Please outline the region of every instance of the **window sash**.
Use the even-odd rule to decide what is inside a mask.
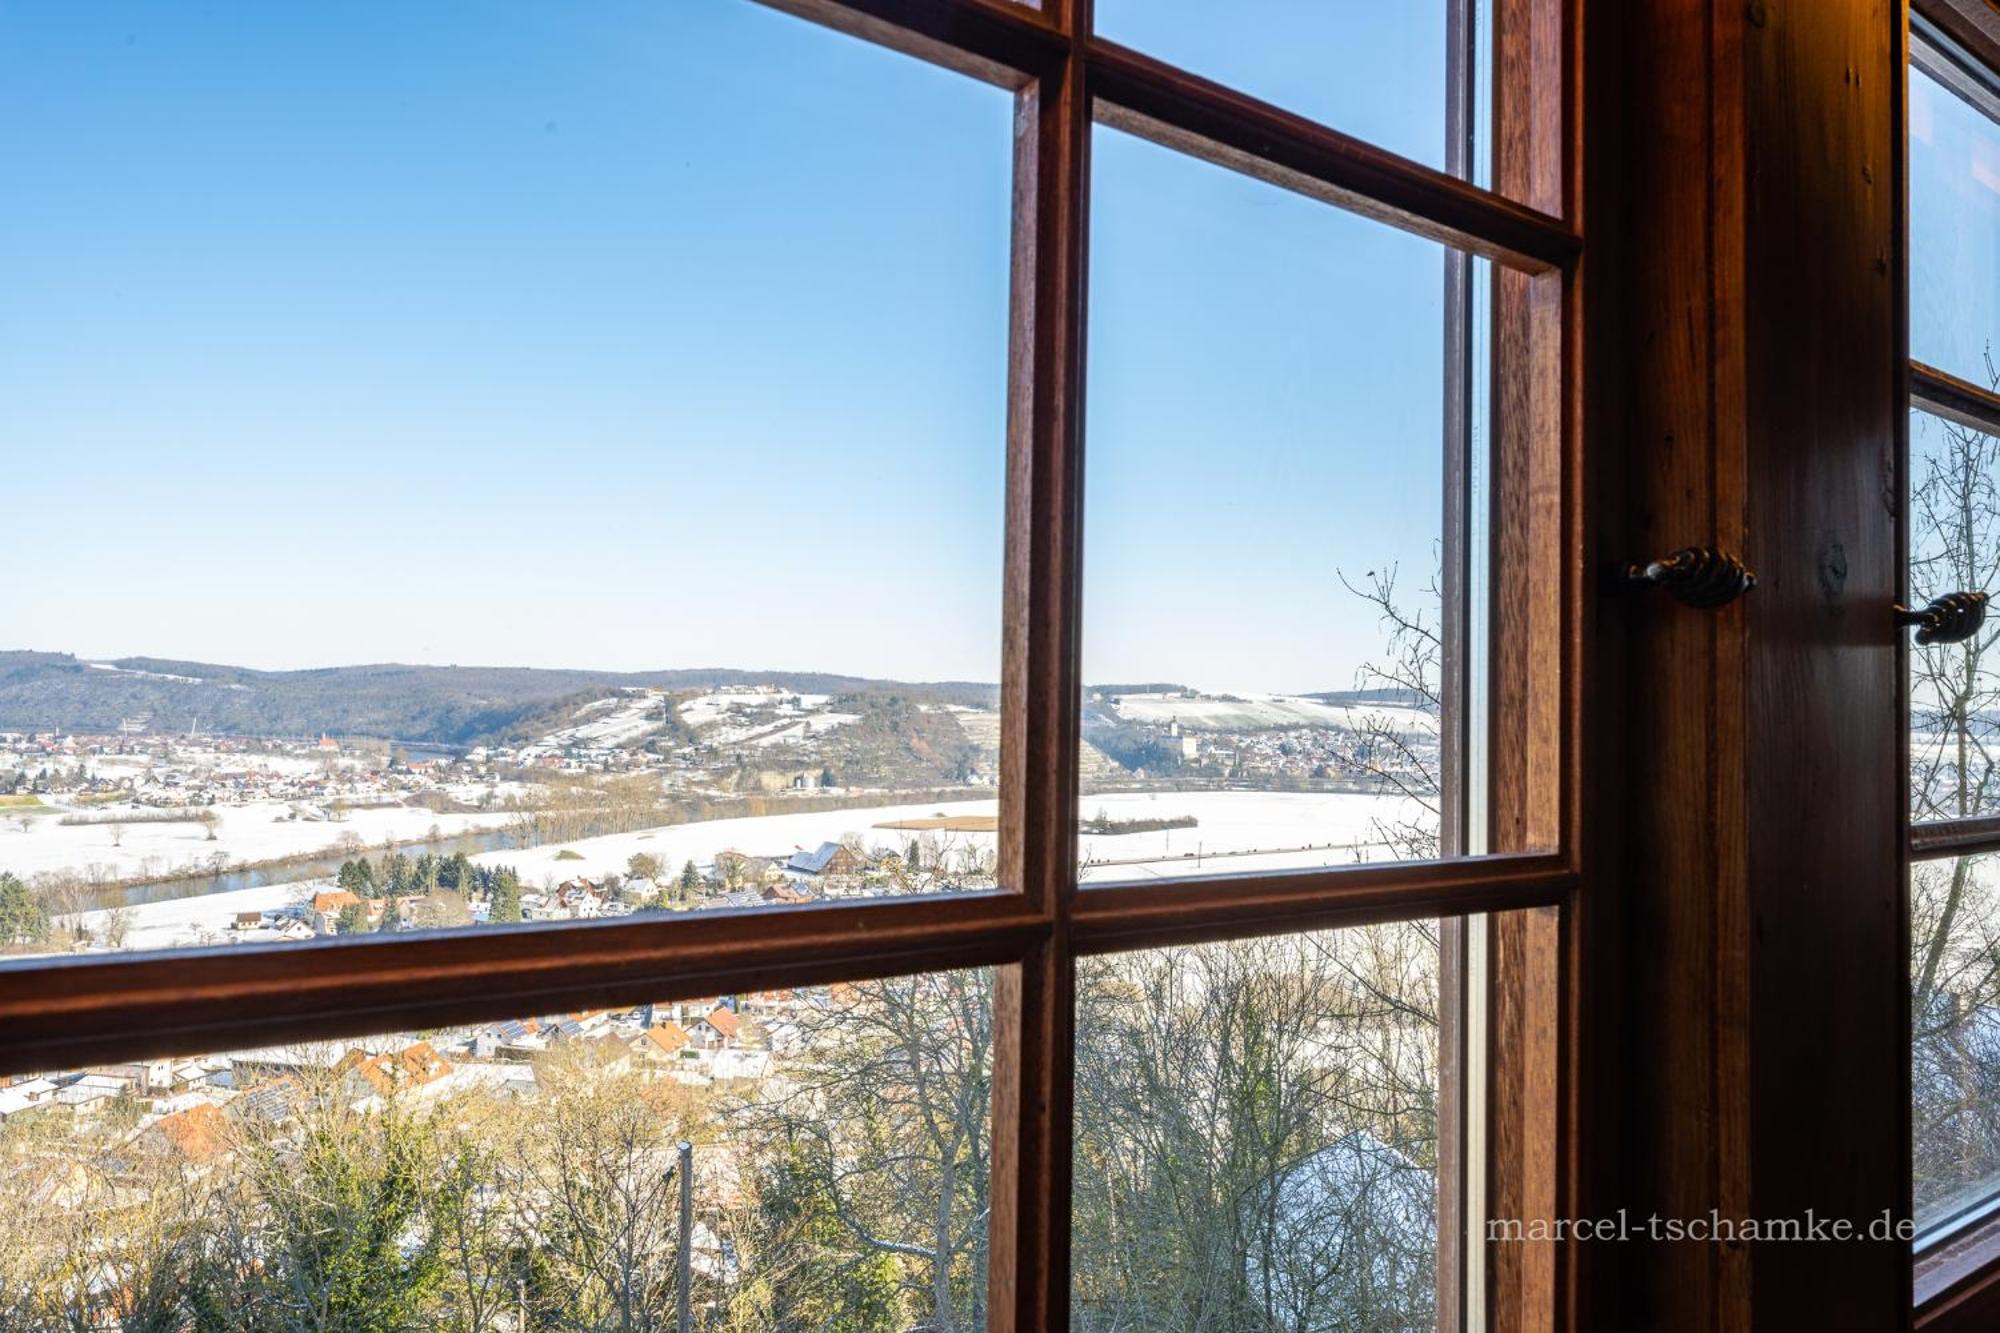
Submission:
[[[1065,1325],[1073,961],[1078,955],[1383,921],[1565,908],[1582,884],[1575,849],[1582,590],[1576,274],[1584,243],[1574,218],[1572,0],[1496,0],[1496,190],[1483,189],[1092,35],[1090,0],[1053,0],[1045,10],[998,0],[764,0],[777,8],[1014,90],[1017,96],[1006,518],[999,891],[679,916],[671,920],[556,923],[238,949],[0,962],[0,1072],[460,1023],[535,1012],[989,965],[998,966],[990,1287],[994,1329]],[[1492,392],[1502,420],[1492,487],[1492,728],[1451,748],[1505,757],[1478,812],[1460,811],[1448,850],[1470,850],[1464,828],[1490,825],[1489,854],[1448,860],[1202,878],[1152,886],[1078,889],[1074,861],[1078,741],[1082,406],[1090,132],[1097,120],[1452,247],[1456,291],[1474,255],[1494,262]],[[1495,987],[1550,986],[1576,970],[1559,962],[1561,918],[1553,910],[1496,934]],[[1531,1072],[1488,1101],[1496,1115],[1554,1114],[1554,1052],[1496,1049]],[[1554,1302],[1547,1278],[1514,1261],[1491,1277],[1496,1300]],[[1541,1206],[1551,1185],[1512,1168],[1490,1187],[1509,1206]],[[1469,126],[1468,37],[1452,123]],[[1453,0],[1454,21],[1472,22],[1472,0]]]

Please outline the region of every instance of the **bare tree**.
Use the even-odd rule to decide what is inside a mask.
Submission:
[[[1434,992],[1435,964],[1407,932],[1388,930],[1254,940],[1092,960],[1079,975],[1076,1192],[1077,1326],[1090,1331],[1409,1330],[1431,1326],[1435,1219],[1435,1011],[1421,1004],[1384,1004],[1382,994]]]
[[[2000,1172],[2000,1035],[1992,1015],[2000,1000],[2000,895],[1979,858],[1959,857],[1915,864],[1911,870],[1914,1132],[1919,1213],[1954,1189]],[[1994,813],[2000,799],[1993,749],[2000,725],[1994,711],[2000,703],[1999,619],[1962,643],[1911,647],[1911,780],[1913,820],[1957,819]],[[1910,593],[1916,604],[1959,589],[2000,591],[2000,439],[1952,422],[1920,415],[1913,421],[1910,498]],[[1988,354],[1988,381],[2000,388],[2000,374]]]
[[[593,1067],[590,1055],[558,1053],[539,1072],[540,1093],[528,1109],[512,1162],[520,1248],[534,1256],[528,1272],[529,1304],[544,1328],[593,1333],[667,1333],[674,1325],[677,1295],[678,1183],[669,1177],[679,1140],[706,1138],[695,1101],[679,1084]]]
[[[1408,721],[1409,710],[1365,712],[1354,725],[1356,737],[1350,765],[1374,779],[1380,789],[1401,799],[1402,814],[1374,820],[1377,836],[1400,859],[1427,859],[1439,854],[1442,801],[1442,777],[1437,746],[1442,709],[1441,682],[1443,640],[1435,609],[1443,603],[1436,573],[1413,606],[1398,599],[1396,566],[1367,571],[1359,584],[1336,571],[1344,587],[1375,610],[1384,635],[1382,656],[1360,668],[1358,683],[1362,689],[1392,689],[1409,700],[1416,715],[1428,722],[1413,729]]]
[[[838,986],[826,1008],[802,1016],[796,1049],[787,1054],[785,1077],[773,1080],[743,1107],[742,1115],[761,1156],[789,1155],[839,1225],[848,1263],[874,1256],[894,1256],[900,1280],[919,1316],[915,1327],[940,1333],[981,1328],[984,1322],[993,995],[991,973],[976,969]]]

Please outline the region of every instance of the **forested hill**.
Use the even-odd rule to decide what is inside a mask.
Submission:
[[[220,665],[146,658],[125,658],[93,663],[66,654],[0,650],[0,730],[101,733],[114,731],[122,718],[150,715],[154,731],[180,731],[197,722],[202,732],[239,735],[369,737],[446,744],[469,744],[501,736],[539,715],[624,687],[646,686],[671,690],[759,684],[811,693],[891,692],[923,700],[992,707],[998,687],[965,681],[915,684],[818,673],[699,669],[633,673],[488,667],[369,665],[272,672]]]

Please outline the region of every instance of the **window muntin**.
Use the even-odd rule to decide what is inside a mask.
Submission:
[[[72,658],[13,657],[0,689],[1,869],[30,885],[54,921],[22,946],[146,949],[995,886],[1012,105],[1007,91],[746,3],[598,7],[554,25],[525,14],[466,22],[384,6],[278,15],[98,14],[17,26],[7,90],[13,191],[0,262],[10,299],[0,364],[24,505],[8,520],[15,544],[74,553],[0,592],[11,647],[42,644]],[[348,65],[344,53],[377,45],[402,54]]]

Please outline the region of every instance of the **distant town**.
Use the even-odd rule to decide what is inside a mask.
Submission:
[[[968,973],[561,1013],[338,1042],[39,1071],[0,1086],[0,1146],[9,1161],[0,1326],[51,1329],[50,1305],[94,1308],[98,1328],[166,1309],[159,1327],[192,1327],[188,1291],[282,1309],[343,1291],[327,1255],[301,1260],[301,1228],[352,1232],[350,1260],[381,1275],[344,1327],[410,1327],[490,1307],[484,1329],[670,1326],[578,1318],[635,1289],[660,1306],[678,1283],[675,1169],[692,1173],[691,1275],[704,1328],[785,1328],[771,1310],[819,1310],[818,1328],[976,1328],[981,1318],[990,975]],[[781,680],[687,687],[616,685],[516,706],[486,735],[390,739],[317,728],[284,735],[225,732],[160,707],[122,711],[108,729],[0,726],[0,945],[15,954],[273,946],[399,932],[771,907],[996,885],[999,713],[974,687],[796,688]],[[1425,854],[1432,848],[1436,726],[1421,701],[1398,697],[1219,694],[1149,685],[1087,695],[1078,875],[1126,881]],[[1421,1269],[1431,1251],[1432,1125],[1406,1111],[1435,1076],[1424,1026],[1355,1028],[1390,989],[1418,1016],[1435,988],[1433,944],[1411,927],[1386,927],[1350,944],[1321,940],[1298,1019],[1327,1043],[1367,1041],[1380,1088],[1320,1125],[1319,1148],[1262,1180],[1296,1224],[1366,1206],[1378,1255]],[[1184,1049],[1146,1046],[1150,957],[1135,954],[1083,988],[1101,1028],[1139,1043],[1122,1057],[1179,1067]],[[75,663],[62,680],[176,698],[249,686],[151,665]],[[1239,946],[1214,953],[1213,993],[1298,971],[1297,940],[1247,970]],[[1349,1077],[1300,1047],[1293,1079]],[[1109,1209],[1162,1206],[1138,1179]],[[1354,1262],[1300,1241],[1297,1262]],[[415,1324],[377,1321],[392,1307],[427,1311]],[[480,1253],[464,1244],[467,1209],[479,1214]],[[358,1196],[326,1197],[333,1180],[361,1183]]]

